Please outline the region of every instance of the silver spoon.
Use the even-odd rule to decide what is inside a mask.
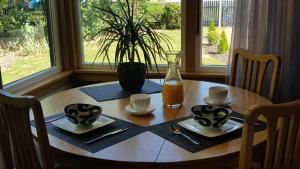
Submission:
[[[171,125],[170,128],[173,132],[174,134],[181,135],[188,139],[189,140],[193,143],[199,145],[197,144],[201,144],[200,143],[194,140],[180,131],[178,127],[174,125]]]

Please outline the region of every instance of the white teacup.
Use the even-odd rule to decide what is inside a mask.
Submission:
[[[224,102],[224,101],[226,98],[228,94],[228,89],[226,87],[218,86],[213,86],[215,87],[210,87],[209,90],[209,99],[210,99],[215,102],[221,103]]]
[[[130,104],[131,108],[133,108],[135,110],[140,112],[147,111],[150,105],[150,103],[151,97],[147,94],[134,94],[130,96]]]

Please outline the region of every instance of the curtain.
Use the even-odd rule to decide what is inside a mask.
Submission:
[[[300,65],[300,60],[297,54],[300,55],[300,52],[296,46],[298,40],[296,36],[300,35],[299,30],[296,31],[299,26],[300,21],[296,19],[299,12],[295,8],[300,5],[299,1],[295,0],[237,0],[236,3],[235,15],[230,55],[231,56],[235,48],[242,48],[254,53],[261,54],[272,54],[280,56],[282,60],[281,76],[279,81],[278,90],[275,97],[276,97],[275,102],[283,102],[300,98],[300,79],[299,81],[300,69],[297,65],[297,61]],[[229,56],[229,62],[230,64],[232,59]],[[267,81],[270,80],[267,73]],[[230,65],[229,63],[228,70],[230,70]],[[227,75],[229,75],[229,71],[227,71]]]

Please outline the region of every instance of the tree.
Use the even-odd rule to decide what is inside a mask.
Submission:
[[[218,45],[218,53],[221,54],[226,54],[224,53],[228,52],[229,48],[229,46],[227,38],[225,31],[222,31],[221,38]]]
[[[95,12],[95,6],[99,7],[108,8],[106,5],[107,5],[117,13],[121,14],[123,12],[117,6],[117,4],[115,0],[106,0],[104,3],[104,0],[82,0],[81,2],[82,26],[83,34],[85,38],[85,39],[90,40],[92,35],[96,33],[99,28],[104,27],[106,23],[102,20],[99,18],[105,18],[109,20],[110,20],[112,16],[104,12]],[[135,3],[135,9],[137,10],[133,11],[138,15],[145,15],[146,5],[148,0],[129,0],[129,2],[133,2],[134,5]],[[127,0],[121,0],[121,2],[125,5],[126,1]],[[98,37],[93,37],[96,38]]]
[[[166,29],[179,29],[181,26],[181,8],[179,4],[173,3],[167,3],[164,8],[164,12],[161,19],[161,22],[165,24]]]
[[[29,16],[30,15],[27,10],[26,10],[22,7],[18,7],[14,1],[0,0],[0,33],[5,33],[14,30],[18,29],[22,29],[26,24]]]
[[[208,36],[208,40],[210,44],[218,44],[218,43],[220,39],[220,35],[218,31],[216,29],[214,20],[211,20],[207,36]]]
[[[211,20],[210,22],[209,31],[208,29],[209,32],[216,31],[215,23],[214,20]]]

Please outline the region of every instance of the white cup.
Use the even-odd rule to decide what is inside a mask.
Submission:
[[[213,86],[215,87],[210,87],[209,90],[209,97],[212,101],[217,102],[224,102],[224,101],[226,98],[228,94],[228,89],[226,87],[218,86]]]
[[[148,94],[134,94],[130,96],[130,104],[131,108],[132,108],[137,111],[142,112],[148,110],[149,106],[150,106],[150,102],[151,98]]]

